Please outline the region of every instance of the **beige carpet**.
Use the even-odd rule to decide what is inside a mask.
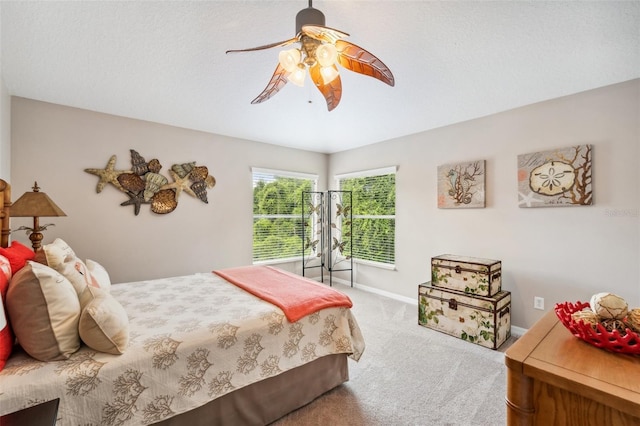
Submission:
[[[506,368],[504,364],[504,351],[515,339],[511,338],[496,351],[479,346],[418,325],[417,320],[417,306],[342,285],[336,283],[335,288],[349,295],[354,303],[354,311],[364,335],[367,346],[360,362],[349,361],[350,381],[334,389],[311,403],[275,422],[274,426],[306,425],[331,426],[348,425],[352,426],[403,425],[466,425],[497,426],[505,424],[506,415],[504,398],[506,390]]]

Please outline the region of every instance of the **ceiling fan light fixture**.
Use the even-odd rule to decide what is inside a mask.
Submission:
[[[294,48],[292,49],[284,50],[279,53],[279,62],[282,67],[288,72],[292,73],[296,70],[301,59],[301,53],[299,49]]]
[[[345,32],[325,26],[325,18],[323,13],[312,7],[312,0],[308,0],[309,7],[300,11],[296,16],[296,34],[293,38],[252,48],[236,50],[229,50],[225,53],[257,51],[299,43],[300,47],[280,52],[278,58],[279,62],[267,86],[251,103],[258,104],[271,98],[290,81],[295,85],[303,87],[307,69],[313,83],[326,100],[328,112],[334,110],[338,105],[342,96],[342,84],[337,65],[356,73],[374,78],[390,86],[395,86],[395,79],[390,69],[377,57],[363,48],[343,39],[350,35]]]
[[[305,66],[302,64],[298,64],[295,69],[291,72],[287,78],[290,81],[294,84],[300,87],[303,87],[305,78],[306,70]]]
[[[335,64],[337,59],[337,51],[336,47],[332,44],[328,43],[324,43],[319,45],[316,50],[316,56],[317,60],[322,67],[329,67]]]

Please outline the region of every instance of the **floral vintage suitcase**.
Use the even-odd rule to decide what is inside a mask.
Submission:
[[[428,283],[419,285],[419,301],[418,324],[448,334],[473,343],[493,349],[499,348],[511,335],[510,309],[511,305],[511,293],[507,291],[501,291],[491,297],[472,295],[463,292],[435,287]]]
[[[433,286],[446,288],[472,294],[484,296],[492,296],[501,291],[501,261],[495,260],[446,254],[431,258],[431,282]]]

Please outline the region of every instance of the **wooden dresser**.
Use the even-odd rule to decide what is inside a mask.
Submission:
[[[611,353],[588,344],[573,336],[558,320],[554,311],[550,311],[505,352],[505,361],[507,368],[507,392],[506,397],[508,425],[540,425],[613,426],[640,425],[640,357]]]

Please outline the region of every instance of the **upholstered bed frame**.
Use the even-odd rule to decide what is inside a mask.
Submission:
[[[159,425],[183,425],[187,426],[212,425],[266,425],[307,404],[324,393],[349,380],[347,354],[335,354],[321,357],[311,362],[278,375],[239,389],[213,400],[201,407],[162,421]],[[0,180],[0,202],[3,208],[0,213],[1,233],[1,245],[6,248],[9,244],[10,227],[11,187],[5,180]],[[0,376],[0,389],[2,385]]]

